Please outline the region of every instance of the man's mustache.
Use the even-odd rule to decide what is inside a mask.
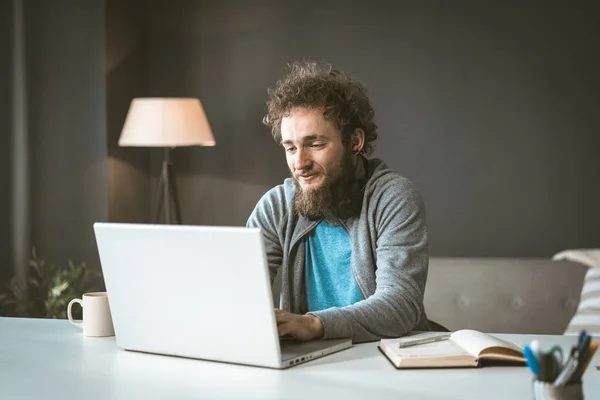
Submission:
[[[308,171],[302,171],[304,172],[294,174],[294,175],[296,178],[303,177],[308,177],[321,174],[320,173],[320,172],[315,170],[312,170]]]

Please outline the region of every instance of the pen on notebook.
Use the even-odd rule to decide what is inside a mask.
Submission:
[[[450,334],[446,335],[442,335],[426,337],[422,338],[412,339],[403,340],[398,343],[398,347],[401,348],[430,343],[446,340],[450,338]]]

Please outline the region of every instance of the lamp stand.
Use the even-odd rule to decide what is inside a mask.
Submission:
[[[157,205],[155,217],[155,222],[158,223],[162,213],[164,216],[164,222],[167,224],[175,223],[176,224],[181,224],[181,215],[179,205],[179,201],[176,186],[176,182],[173,165],[170,154],[170,148],[166,147],[165,150],[165,157],[162,164],[162,168],[157,195]]]

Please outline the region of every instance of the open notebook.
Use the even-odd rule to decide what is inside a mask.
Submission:
[[[432,368],[455,367],[478,367],[482,360],[512,362],[525,364],[525,359],[521,348],[515,344],[500,339],[491,335],[472,330],[460,330],[451,334],[450,339],[438,342],[430,343],[403,348],[398,347],[400,341],[436,334],[431,332],[393,339],[380,339],[379,348],[396,368]]]

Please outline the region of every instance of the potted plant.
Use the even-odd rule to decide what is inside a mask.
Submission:
[[[37,256],[35,248],[33,248],[29,263],[26,292],[20,289],[14,276],[0,287],[0,316],[65,319],[68,302],[74,298],[80,298],[84,293],[92,291],[104,291],[105,287],[100,267],[84,263],[76,264],[69,260],[66,266],[48,264]],[[74,319],[81,319],[81,311],[80,307],[73,307],[73,315]]]

